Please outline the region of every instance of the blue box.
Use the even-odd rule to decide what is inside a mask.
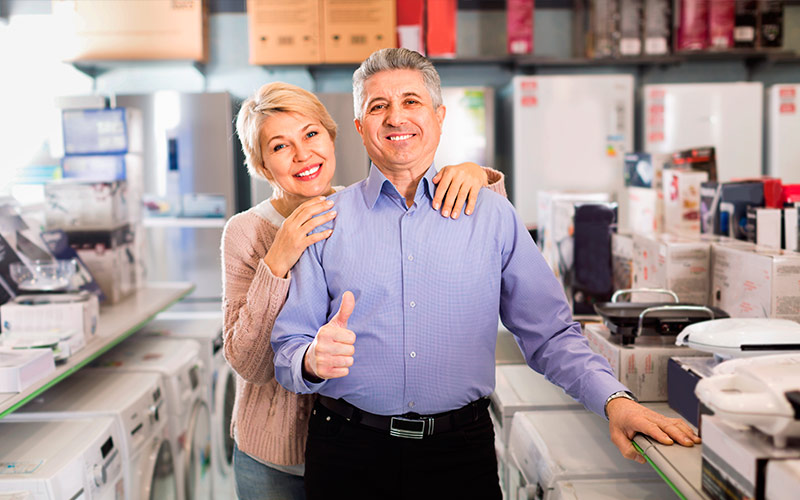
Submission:
[[[117,108],[113,109],[91,109],[63,110],[62,115],[62,123],[65,155],[121,154],[125,154],[131,150],[129,141],[127,113],[125,108]]]

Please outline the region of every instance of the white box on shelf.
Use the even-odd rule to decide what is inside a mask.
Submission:
[[[607,327],[599,323],[585,324],[584,333],[592,350],[602,356],[608,361],[619,381],[625,384],[642,402],[664,402],[668,400],[667,381],[667,368],[670,356],[698,356],[704,353],[684,347],[674,345],[675,336],[645,336],[637,338],[636,343],[624,346],[615,339]]]
[[[37,381],[55,371],[55,365],[53,353],[50,349],[6,349],[0,348],[0,393],[8,393],[21,392]]]
[[[800,322],[800,286],[800,255],[793,252],[766,249],[749,246],[714,243],[712,247],[711,304],[725,311],[732,317],[781,318]]]
[[[125,181],[105,182],[85,182],[67,180],[45,184],[45,220],[47,229],[65,229],[110,228],[128,222],[129,214],[128,186]]]
[[[611,241],[612,267],[614,289],[617,290],[632,288],[634,271],[633,262],[634,253],[633,236],[629,234],[625,234],[613,233]]]
[[[700,188],[702,183],[708,180],[708,174],[705,172],[681,169],[666,169],[664,173],[663,196],[664,211],[663,228],[665,232],[671,233],[682,236],[692,236],[700,233]]]
[[[666,234],[650,236],[637,234],[633,236],[633,288],[659,288],[671,290],[677,294],[681,302],[704,305],[709,303],[711,256],[710,243]],[[645,301],[645,294],[638,293],[631,299],[635,301]],[[666,298],[662,296],[658,300]]]
[[[795,184],[800,182],[800,143],[797,139],[800,135],[800,84],[777,84],[769,87],[767,99],[768,132],[767,136],[767,175],[783,179],[784,184]]]
[[[109,230],[69,231],[68,236],[70,243],[86,266],[89,269],[105,295],[108,302],[114,304],[132,293],[141,279],[142,270],[138,262],[141,258],[141,248],[136,246],[137,228],[126,224]],[[137,232],[142,235],[142,230]]]
[[[783,208],[784,237],[785,249],[791,251],[800,251],[800,240],[798,237],[798,215],[800,211],[800,207],[796,206],[792,207]]]
[[[662,232],[664,212],[664,196],[663,191],[659,189],[638,187],[626,187],[626,193],[628,204],[628,229],[632,232],[646,234],[656,234]]]
[[[766,498],[773,500],[795,500],[798,491],[800,491],[800,459],[792,460],[775,460],[771,461],[767,464],[766,475]]]

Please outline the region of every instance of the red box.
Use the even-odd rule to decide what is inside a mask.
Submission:
[[[396,18],[397,20],[397,46],[411,50],[414,50],[424,55],[426,53],[424,44],[425,0],[404,0],[397,2]]]
[[[681,0],[677,1],[678,11],[676,14],[676,19],[678,23],[677,50],[683,51],[702,50],[707,48],[708,44],[708,6],[709,0]]]
[[[457,0],[427,0],[427,15],[426,48],[428,56],[434,58],[438,57],[443,58],[454,58],[456,54],[456,28]]]
[[[507,50],[509,54],[529,54],[533,52],[533,46],[534,34],[533,30],[534,0],[507,0]]]
[[[716,49],[728,49],[733,47],[733,34],[735,23],[735,0],[709,0],[708,13],[710,47]]]

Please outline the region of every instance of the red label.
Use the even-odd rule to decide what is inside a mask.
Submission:
[[[648,139],[649,137],[649,142],[660,142],[664,140],[664,133],[662,132],[654,132],[649,134]]]
[[[521,84],[521,88],[523,91],[526,90],[536,90],[539,84],[535,81],[522,81]]]
[[[534,96],[523,96],[521,100],[521,105],[525,107],[533,107],[537,106],[538,102],[537,98]]]
[[[793,103],[782,103],[780,106],[780,113],[785,114],[794,114],[796,111],[796,105]]]
[[[665,95],[665,91],[660,89],[652,89],[650,93],[650,97],[654,99],[659,99],[664,97]]]
[[[780,97],[794,97],[796,96],[796,92],[794,88],[792,87],[790,87],[780,88],[779,93]]]

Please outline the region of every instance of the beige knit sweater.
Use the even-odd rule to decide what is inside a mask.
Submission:
[[[307,432],[307,422],[313,402],[313,395],[297,395],[287,391],[274,379],[274,365],[270,337],[273,324],[287,297],[290,279],[275,277],[263,259],[274,240],[279,225],[263,216],[266,200],[257,206],[236,215],[228,221],[223,232],[222,245],[224,331],[224,356],[237,374],[236,396],[231,431],[240,450],[260,461],[281,465],[303,464]],[[500,172],[487,168],[489,188],[505,196],[504,176]]]

